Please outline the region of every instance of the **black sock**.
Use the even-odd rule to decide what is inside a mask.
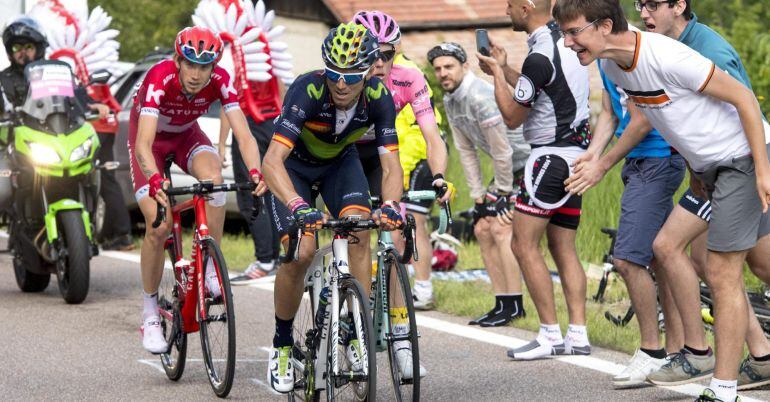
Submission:
[[[686,345],[685,344],[684,349],[694,355],[699,356],[704,356],[708,355],[710,351],[710,347],[705,350],[701,350],[695,349]]]
[[[751,358],[756,361],[762,362],[766,361],[770,361],[770,354],[768,354],[763,356],[757,357],[751,355]]]
[[[649,356],[656,359],[662,359],[666,357],[667,355],[665,349],[662,348],[655,350],[640,348],[640,350]]]
[[[283,320],[275,316],[276,328],[274,337],[273,342],[273,346],[276,348],[290,346],[293,344],[293,338],[292,334],[293,326],[293,318],[289,320]]]

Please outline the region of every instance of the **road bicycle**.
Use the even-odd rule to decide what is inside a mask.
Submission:
[[[390,232],[380,230],[378,234],[376,272],[374,272],[370,297],[373,308],[373,324],[375,331],[375,348],[377,352],[388,351],[388,361],[393,389],[393,396],[396,401],[418,401],[420,395],[419,354],[419,340],[409,276],[405,264],[409,263],[410,257],[419,258],[414,241],[416,237],[416,227],[408,220],[405,231],[405,252],[403,256],[398,252]],[[436,199],[436,192],[432,190],[406,192],[402,197],[402,203]],[[452,226],[451,210],[448,201],[441,204],[438,231],[442,234]],[[408,354],[406,349],[411,352],[412,377],[405,376],[398,367],[398,353]],[[380,197],[372,196],[372,203],[375,208],[380,204]]]
[[[294,321],[294,341],[291,364],[295,374],[295,387],[288,395],[289,400],[319,401],[321,391],[325,392],[328,400],[375,400],[377,371],[374,334],[369,301],[360,283],[350,274],[348,259],[348,243],[357,241],[354,232],[376,229],[380,226],[371,219],[363,219],[359,216],[350,216],[337,220],[331,220],[321,225],[323,229],[332,230],[334,234],[332,242],[318,249],[305,275],[305,295]],[[290,233],[288,250],[284,262],[296,259],[302,232],[294,228]],[[408,244],[413,244],[414,217],[408,215],[402,227]],[[361,365],[357,367],[346,357],[350,348],[354,348]],[[407,252],[404,258],[411,258],[411,253]],[[296,227],[303,226],[300,221]]]
[[[617,272],[613,262],[613,254],[618,230],[610,228],[601,228],[602,233],[606,234],[611,238],[611,243],[609,248],[603,259],[603,274],[598,287],[597,292],[593,297],[594,302],[603,303],[606,290],[611,274]],[[770,308],[768,304],[770,301],[770,290],[766,289],[760,292],[747,292],[751,306],[766,336],[770,339]],[[700,283],[701,318],[708,329],[711,329],[714,321],[713,314],[713,301],[710,289],[704,283]],[[605,318],[617,326],[624,326],[628,324],[634,315],[633,307],[629,307],[625,314],[617,315],[613,314],[609,311],[605,311]],[[663,315],[661,307],[658,307],[659,325],[662,332],[665,329],[663,323]]]
[[[164,274],[158,293],[158,305],[163,333],[170,349],[159,357],[169,380],[178,381],[184,372],[187,352],[187,335],[199,331],[204,362],[211,387],[216,395],[223,398],[229,394],[233,383],[236,358],[236,332],[233,300],[226,263],[220,249],[209,232],[205,206],[212,193],[244,190],[253,191],[255,183],[232,183],[216,185],[209,181],[202,181],[190,186],[177,188],[171,187],[165,190],[171,207],[172,227],[171,233],[165,244],[165,248],[173,265],[172,272]],[[181,226],[182,212],[190,210],[194,212],[195,222],[193,230],[191,261],[184,259]],[[219,285],[219,296],[213,298],[211,290],[206,287],[204,276],[209,262],[213,263]],[[158,212],[152,225],[155,229],[166,219],[167,209],[158,204]],[[170,178],[170,166],[174,156],[168,156],[166,160],[164,171],[166,177]],[[192,194],[192,199],[177,203],[174,197]]]

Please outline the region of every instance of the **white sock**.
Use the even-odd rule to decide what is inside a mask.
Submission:
[[[429,280],[424,281],[420,280],[415,280],[414,283],[414,287],[416,292],[420,293],[422,295],[432,295],[433,291],[432,282]]]
[[[563,343],[563,338],[561,332],[560,326],[558,324],[548,325],[544,324],[540,324],[540,328],[539,333],[537,337],[538,342],[542,345],[557,345]]]
[[[585,346],[589,345],[589,342],[587,334],[587,330],[585,325],[577,325],[569,324],[567,332],[566,337],[570,338],[570,342],[572,346]]]
[[[720,380],[714,377],[712,377],[709,388],[715,393],[717,399],[727,402],[731,402],[735,401],[737,394],[737,380]]]
[[[143,290],[143,321],[149,317],[154,316],[158,316],[158,300],[157,296],[158,296],[157,292],[151,295],[146,293]]]

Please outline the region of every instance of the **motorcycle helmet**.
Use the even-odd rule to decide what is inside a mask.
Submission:
[[[20,43],[32,43],[36,46],[35,60],[39,60],[43,58],[48,43],[46,37],[38,23],[32,17],[22,16],[8,23],[2,34],[3,43],[5,47],[9,60],[14,64],[12,53],[12,45]]]

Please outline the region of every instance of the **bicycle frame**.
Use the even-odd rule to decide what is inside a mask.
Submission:
[[[395,250],[395,246],[390,232],[380,231],[378,242],[376,281],[376,285],[374,290],[374,301],[373,326],[375,333],[375,346],[377,351],[381,352],[387,349],[387,345],[386,340],[389,335],[390,319],[386,281],[384,270],[384,257],[388,251]]]
[[[172,206],[172,233],[166,241],[166,247],[173,247],[176,260],[172,262],[173,268],[179,294],[178,300],[182,300],[181,313],[184,333],[193,333],[199,331],[199,323],[207,318],[204,307],[204,298],[198,296],[204,294],[204,288],[201,241],[210,237],[205,209],[206,196],[194,195],[192,199],[183,202]],[[195,221],[191,261],[187,272],[183,272],[182,268],[177,266],[179,261],[183,259],[183,242],[181,230],[181,213],[191,209],[195,212]],[[196,306],[198,311],[196,316]]]
[[[317,250],[313,260],[305,276],[305,286],[312,286],[313,292],[311,296],[312,317],[316,316],[319,306],[320,292],[325,287],[330,288],[329,301],[326,306],[324,314],[324,320],[317,339],[318,345],[318,352],[316,356],[326,356],[329,352],[327,338],[331,337],[331,344],[335,345],[339,344],[339,315],[340,299],[338,283],[341,276],[349,274],[348,251],[348,237],[335,233],[332,243]],[[325,375],[327,370],[326,359],[315,359],[313,370],[315,390],[326,389]],[[338,349],[333,347],[331,354],[332,374],[340,375]],[[363,360],[367,359],[367,348],[362,348]],[[360,311],[355,310],[359,307],[355,304],[351,307],[354,309],[353,314],[360,315]],[[325,265],[324,260],[331,253],[332,259]],[[363,366],[364,375],[368,375],[368,366]],[[357,333],[363,332],[363,328],[355,328]]]

